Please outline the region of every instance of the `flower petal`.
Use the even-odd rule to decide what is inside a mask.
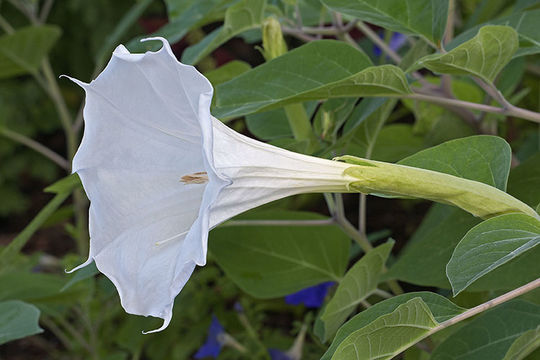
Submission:
[[[183,176],[207,170],[209,178],[216,178],[203,151],[203,134],[212,131],[209,110],[213,90],[210,83],[192,67],[181,64],[175,58],[167,42],[161,38],[163,44],[162,50],[140,54],[130,54],[122,45],[116,49],[110,62],[97,79],[88,84],[75,80],[86,91],[86,103],[84,111],[85,129],[83,140],[73,162],[73,171],[78,173],[91,203],[90,216],[90,251],[88,263],[93,259],[100,271],[110,278],[118,289],[123,307],[130,313],[164,318],[164,328],[170,320],[174,299],[206,252],[201,246],[201,238],[207,237],[208,223],[198,219],[207,184],[185,184],[180,181]],[[223,180],[213,185],[210,195],[216,192]],[[196,243],[187,247],[189,241]]]

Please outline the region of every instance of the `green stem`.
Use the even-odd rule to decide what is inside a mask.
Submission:
[[[307,141],[308,145],[307,152],[309,153],[313,152],[316,148],[317,143],[317,139],[314,134],[312,128],[310,120],[308,117],[304,107],[302,103],[293,104],[287,105],[284,108],[290,127],[293,133],[295,139],[299,141]]]
[[[343,174],[358,179],[350,183],[350,190],[370,194],[376,194],[390,196],[420,198],[456,206],[474,215],[485,219],[507,213],[520,212],[539,219],[540,217],[534,210],[524,203],[508,194],[496,188],[480,182],[474,181],[439,172],[407,166],[358,158],[351,156],[345,156],[335,159],[358,165],[346,169]]]
[[[71,160],[75,153],[77,147],[75,134],[72,129],[71,118],[68,109],[64,100],[48,59],[45,59],[42,64],[42,69],[46,82],[46,90],[55,105],[66,137],[68,158]]]
[[[40,211],[34,218],[15,238],[8,246],[4,248],[0,255],[0,270],[4,270],[11,262],[16,260],[15,255],[20,252],[20,251],[31,237],[42,225],[60,206],[71,193],[68,192],[58,194],[44,207]]]
[[[426,336],[428,336],[443,329],[469,318],[480,313],[517,297],[533,290],[540,287],[540,278],[537,279],[509,292],[502,295],[494,299],[488,301],[470,309],[448,320],[443,322],[431,330]]]
[[[513,106],[509,108],[503,108],[482,104],[474,103],[466,101],[436,96],[415,93],[401,97],[430,102],[437,104],[452,106],[493,113],[509,116],[513,116],[535,122],[540,123],[540,113],[535,112]]]
[[[56,153],[45,146],[34,140],[30,138],[16,132],[10,130],[6,128],[0,127],[0,134],[7,138],[24,145],[30,148],[44,156],[66,170],[69,170],[70,165],[66,159]]]

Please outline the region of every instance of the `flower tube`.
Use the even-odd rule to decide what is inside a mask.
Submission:
[[[86,91],[86,102],[84,110],[85,128],[83,139],[73,161],[73,172],[78,173],[91,204],[89,214],[90,249],[88,260],[73,271],[94,261],[98,269],[112,281],[118,290],[122,305],[128,313],[163,318],[162,330],[171,320],[174,299],[188,280],[196,265],[206,265],[208,230],[237,214],[271,201],[295,194],[307,192],[345,192],[353,178],[343,173],[348,164],[298,154],[256,141],[235,132],[209,114],[213,90],[211,84],[193,67],[178,63],[167,41],[157,37],[164,45],[159,51],[132,55],[121,44],[114,52],[112,58],[102,73],[89,84],[70,78]]]

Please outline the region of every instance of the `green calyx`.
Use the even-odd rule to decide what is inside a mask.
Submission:
[[[349,183],[350,191],[389,197],[405,197],[420,198],[456,206],[476,216],[485,219],[504,214],[517,212],[527,214],[540,220],[540,216],[534,210],[524,203],[508,194],[492,186],[479,182],[462,178],[439,172],[407,166],[370,160],[347,155],[333,159],[354,165],[344,170],[344,174],[359,180]]]

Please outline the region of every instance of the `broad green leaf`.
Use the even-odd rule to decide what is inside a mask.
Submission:
[[[349,248],[349,238],[336,226],[261,226],[221,226],[210,233],[209,247],[211,253],[226,273],[238,286],[251,295],[260,298],[270,298],[282,296],[325,281],[338,281],[345,271]],[[261,211],[242,216],[241,219],[289,219],[294,220],[321,219],[321,216],[313,213],[286,211]]]
[[[77,298],[88,290],[82,283],[72,286],[64,292],[60,292],[66,282],[64,277],[51,274],[20,272],[11,272],[0,275],[0,287],[2,290],[0,293],[0,300],[10,300],[17,299],[25,301],[41,307],[42,305],[63,304],[72,304]]]
[[[37,71],[41,63],[61,34],[61,30],[58,27],[50,25],[45,25],[41,26],[31,26],[20,29],[14,33],[0,36],[0,79],[25,74],[38,72]]]
[[[182,58],[182,62],[188,64],[195,64],[225,42],[237,35],[245,31],[259,27],[264,19],[264,12],[266,5],[266,0],[242,0],[226,9],[225,16],[224,25],[206,36],[201,42],[186,49],[183,53]]]
[[[390,241],[372,250],[365,255],[355,264],[351,268],[340,282],[334,295],[324,309],[319,319],[322,324],[315,328],[323,332],[317,335],[325,342],[333,336],[340,326],[362,301],[368,297],[377,289],[378,281],[394,242]]]
[[[414,134],[412,126],[409,124],[391,124],[383,127],[379,133],[372,150],[372,159],[389,162],[395,162],[420,151],[426,147],[423,139],[421,136]]]
[[[449,337],[433,351],[431,360],[456,360],[460,359],[475,360],[499,360],[503,359],[508,350],[516,339],[529,330],[537,328],[540,324],[540,306],[519,300],[515,300],[498,306],[475,318]]]
[[[361,312],[352,318],[340,327],[331,345],[327,351],[320,360],[329,360],[335,352],[339,345],[351,334],[355,331],[363,328],[382,316],[393,312],[399,306],[414,298],[421,298],[428,307],[436,321],[440,323],[462,313],[465,309],[461,308],[442,296],[431,292],[414,292],[396,296],[378,303]]]
[[[540,325],[533,329],[529,330],[521,334],[512,344],[508,350],[503,360],[521,360],[530,354],[536,349],[540,347]]]
[[[466,234],[469,229],[480,222],[480,220],[459,209],[440,204],[434,204],[424,218],[421,224],[388,272],[384,274],[383,279],[397,279],[418,285],[446,288],[450,287],[445,271],[445,267],[452,255],[453,250],[461,238]]]
[[[322,2],[332,10],[348,15],[359,18],[360,20],[369,22],[387,29],[407,34],[418,35],[422,36],[433,43],[438,44],[442,38],[447,18],[448,5],[448,1],[444,0],[387,0],[383,1],[373,0],[323,0]]]
[[[437,54],[429,55],[419,60],[418,64],[438,73],[461,75],[473,75],[491,83],[502,69],[512,58],[518,47],[518,36],[516,31],[512,28],[508,26],[495,26],[489,25],[481,28],[475,37],[444,54]]]
[[[321,40],[306,44],[249,71],[230,81],[216,87],[216,100],[215,116],[223,118],[236,117],[270,109],[293,103],[337,97],[377,96],[407,94],[410,90],[402,70],[392,65],[372,66],[368,56],[344,42],[329,40]]]
[[[540,204],[540,152],[528,159],[512,170],[509,178],[508,193],[526,203],[530,206],[535,207]]]
[[[510,261],[516,257],[532,249],[540,243],[540,221],[530,216],[522,214],[506,214],[489,219],[471,229],[463,238],[457,246],[447,266],[447,275],[453,288],[454,297],[475,281],[496,268]]]
[[[38,308],[30,304],[15,300],[0,302],[0,345],[10,341],[22,338],[43,332],[38,323],[40,312]]]
[[[482,182],[504,191],[506,188],[511,160],[511,151],[510,147],[506,141],[500,137],[480,135],[448,141],[442,144],[419,152],[398,162],[402,165],[412,166],[445,173],[459,177]]]
[[[456,246],[470,228],[480,223],[479,219],[459,209],[440,204],[434,204],[424,219],[422,223],[389,271],[383,275],[383,280],[392,279],[397,279],[417,285],[450,288],[450,284],[446,275],[446,265],[449,261]],[[540,271],[540,263],[537,259],[540,255],[540,247],[536,247],[530,251],[496,269],[478,280],[470,286],[469,291],[499,290],[515,288],[535,279]]]
[[[286,138],[292,138],[293,134],[286,114],[284,108],[281,108],[259,113],[247,115],[245,119],[249,131],[259,139],[268,140],[272,140]],[[311,101],[303,104],[308,117],[311,118],[318,104],[316,101]]]
[[[540,33],[538,30],[538,22],[540,18],[540,8],[516,13],[509,16],[489,21],[481,26],[489,25],[504,25],[509,26],[515,29],[519,35],[520,43],[520,47],[513,57],[523,56],[532,53],[536,53],[540,52]],[[458,35],[452,42],[448,44],[447,48],[452,49],[458,46],[468,40],[474,37],[480,27],[479,25]]]
[[[211,82],[214,87],[219,84],[226,82],[250,70],[251,66],[246,62],[237,60],[233,60],[218,68],[214,70],[204,73],[204,76]]]
[[[366,326],[360,329],[355,331],[342,341],[332,357],[332,360],[383,360],[390,359],[403,351],[426,336],[430,331],[438,325],[429,308],[420,297],[416,297],[399,306],[391,313],[381,316]]]
[[[518,337],[510,347],[506,353],[503,360],[520,360],[524,359],[535,350],[540,347],[540,324],[535,328],[537,329],[532,329],[523,333],[520,337]]]

